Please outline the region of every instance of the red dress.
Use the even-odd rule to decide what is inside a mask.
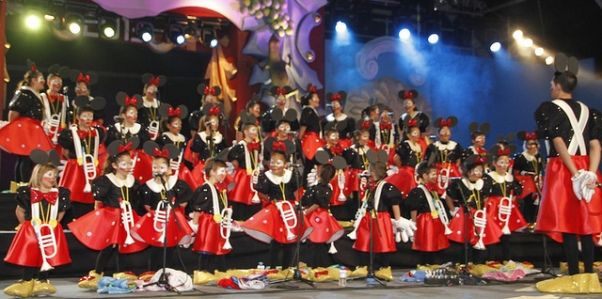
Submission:
[[[434,252],[449,248],[449,242],[447,237],[445,234],[445,228],[439,216],[439,211],[435,205],[435,201],[440,201],[439,197],[433,197],[433,195],[424,193],[429,191],[425,186],[426,191],[422,189],[423,187],[417,187],[410,192],[405,203],[410,210],[417,212],[416,223],[417,230],[416,230],[412,247],[413,250],[428,252]],[[431,206],[434,213],[431,213]]]
[[[48,151],[54,148],[54,145],[44,131],[39,120],[27,117],[18,117],[1,128],[0,129],[0,148],[5,151],[17,155],[28,156],[33,149],[39,149],[44,151]],[[23,134],[27,134],[26,139]]]
[[[522,190],[522,186],[515,181],[513,177],[509,172],[502,176],[498,175],[496,171],[491,171],[486,175],[485,179],[490,187],[491,185],[491,196],[488,197],[486,203],[488,218],[493,219],[502,230],[505,226],[505,222],[500,220],[498,216],[501,200],[504,195],[511,198],[512,202],[511,206],[512,206],[510,215],[508,221],[508,228],[510,232],[525,228],[528,224],[524,218],[515,199],[514,194],[520,194]]]
[[[197,189],[193,195],[192,204],[193,210],[199,214],[198,221],[198,228],[192,250],[198,252],[215,255],[224,255],[230,253],[232,249],[226,248],[226,228],[221,226],[221,216],[227,204],[227,198],[224,194],[224,190],[217,186],[212,186],[207,182]]]

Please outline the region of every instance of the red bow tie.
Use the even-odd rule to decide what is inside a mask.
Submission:
[[[49,102],[53,103],[59,101],[57,102],[62,102],[63,100],[63,96],[59,94],[53,95],[49,94],[47,95]]]
[[[41,191],[33,189],[32,188],[30,192],[31,202],[32,204],[40,202],[42,200],[46,200],[49,204],[53,204],[56,203],[58,196],[58,192],[56,191],[44,193]]]
[[[260,144],[257,142],[252,142],[247,144],[247,149],[251,152],[255,151],[259,151],[260,149]]]
[[[381,122],[380,125],[380,130],[391,130],[392,126],[391,123],[385,122]]]
[[[80,139],[85,139],[91,137],[96,137],[96,131],[94,130],[85,131],[81,130],[78,130],[78,135]]]

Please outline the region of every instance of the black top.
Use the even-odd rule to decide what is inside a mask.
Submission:
[[[430,120],[428,116],[424,113],[420,111],[417,111],[417,114],[411,119],[415,119],[417,120],[420,131],[424,133],[429,125],[430,124]],[[406,119],[410,116],[408,115],[410,114],[404,113],[400,116],[398,123],[399,128],[403,131],[404,129],[404,124],[406,123]]]
[[[380,195],[379,205],[376,208],[378,212],[388,212],[393,205],[400,205],[402,197],[402,193],[393,185],[385,182]],[[372,191],[369,191],[368,198],[369,203],[374,204],[374,199],[376,188]]]
[[[278,122],[272,118],[271,114],[274,107],[272,107],[272,108],[266,111],[262,114],[260,119],[261,129],[264,133],[270,133],[274,131],[275,131]],[[290,123],[291,131],[298,131],[300,127],[299,122],[299,121],[295,119],[291,122]]]
[[[213,207],[213,199],[211,190],[207,183],[206,183],[196,189],[192,197],[192,206],[194,211],[205,212],[210,214],[214,214]],[[225,194],[216,188],[217,194],[220,198],[218,201],[220,210],[219,213],[225,208],[224,201],[228,202]]]
[[[404,141],[397,146],[397,153],[400,158],[401,162],[401,165],[414,167],[422,160],[421,157],[421,153],[413,150],[408,142]],[[417,144],[416,145],[417,147],[421,147]]]
[[[334,130],[338,132],[340,138],[353,138],[353,134],[355,130],[356,125],[356,121],[352,118],[348,116],[344,120],[339,120],[335,119],[334,115],[330,113],[324,120],[322,126],[325,132],[330,129]]]
[[[141,149],[146,141],[150,140],[150,137],[147,131],[142,126],[137,133],[133,134],[129,130],[124,132],[118,130],[115,124],[114,125],[109,126],[105,143],[108,147],[111,143],[116,140],[121,140],[127,142],[131,138],[135,136],[139,139],[138,149]]]
[[[354,146],[344,149],[342,157],[343,156],[347,163],[351,168],[356,169],[366,170],[367,166],[369,166],[369,162],[366,154],[368,149],[366,149],[360,153],[356,146],[358,145],[354,145]]]
[[[491,172],[483,177],[486,186],[490,187],[489,195],[494,196],[501,196],[508,197],[511,195],[516,196],[522,193],[523,186],[517,181],[513,178],[509,180],[507,178],[503,181],[499,182],[495,181],[490,175],[495,172]],[[512,177],[511,174],[508,174],[509,177]]]
[[[18,112],[22,117],[27,117],[42,121],[43,119],[43,115],[44,107],[41,99],[37,97],[31,89],[23,88],[16,91],[12,99],[9,104],[9,110]]]
[[[25,215],[25,220],[32,220],[31,201],[31,187],[28,186],[18,187],[16,197],[17,205],[25,210],[24,217]],[[59,205],[58,210],[59,213],[65,211],[70,208],[70,191],[67,189],[62,187],[58,187],[58,194],[57,201]],[[45,200],[41,200],[40,203],[42,210],[46,211],[50,208],[48,202]]]
[[[301,113],[300,122],[300,126],[305,126],[306,128],[305,132],[314,132],[319,134],[321,131],[321,124],[320,119],[315,110],[309,107],[304,107]]]
[[[58,144],[63,148],[69,150],[69,159],[76,159],[75,147],[73,139],[73,134],[71,129],[66,129],[60,132],[58,139]],[[82,139],[80,139],[82,147],[87,151],[81,154],[93,154],[95,137],[89,136]],[[103,129],[96,127],[91,128],[92,133],[95,129],[99,137],[99,145],[103,143],[106,135]]]
[[[200,110],[196,110],[192,112],[191,112],[188,119],[189,125],[191,130],[198,131],[199,129],[199,122],[202,116],[202,112]]]
[[[427,161],[430,163],[444,163],[449,162],[454,163],[461,159],[463,150],[460,144],[455,143],[455,147],[451,142],[443,143],[437,140],[437,142],[429,144],[426,150],[425,159]]]
[[[292,172],[288,181],[277,181],[281,178],[273,175],[271,177],[275,177],[276,181],[273,181],[268,177],[268,172],[263,172],[258,178],[258,183],[254,186],[255,190],[267,196],[271,200],[282,200],[284,194],[287,200],[291,201],[295,200],[295,193],[300,186],[298,185],[297,180],[301,185],[302,183],[297,172]],[[271,170],[269,173],[271,174]]]
[[[166,198],[170,200],[174,204],[178,206],[184,203],[188,203],[191,199],[192,195],[192,191],[188,185],[182,180],[177,180],[174,186],[166,192]],[[145,183],[140,188],[140,198],[144,206],[148,206],[153,210],[157,207],[158,202],[162,200],[161,192],[155,192],[163,189],[159,188],[155,188],[154,190]]]
[[[240,142],[232,147],[228,153],[228,161],[232,161],[236,160],[237,161],[240,168],[246,169],[247,165],[246,166],[245,153],[245,148]],[[249,156],[250,156],[251,168],[255,169],[256,166],[252,151],[251,153],[250,151]],[[261,153],[261,148],[260,148],[257,153],[257,157],[258,159]]]
[[[550,141],[556,137],[561,137],[568,148],[573,136],[573,129],[570,124],[568,117],[560,107],[550,101],[548,101],[541,104],[535,112],[535,118],[538,130],[538,136]],[[596,139],[600,138],[598,133],[599,131],[596,125],[600,123],[598,114],[594,113],[590,110],[589,118],[583,134],[583,138],[587,149],[589,151],[589,140]],[[578,120],[581,113],[581,108],[579,104],[576,100],[565,100],[572,110]],[[557,157],[558,155],[554,146],[550,146],[548,157]],[[588,152],[582,153],[577,150],[576,155],[588,155]]]
[[[471,191],[462,180],[467,180],[469,179],[458,178],[452,179],[447,189],[446,188],[446,193],[449,198],[453,199],[456,206],[462,206],[466,201],[469,207],[476,208],[477,206],[477,199],[482,210],[486,206],[484,205],[486,197],[490,195],[491,187],[486,185],[486,181],[482,180],[482,185],[480,189],[475,188]],[[477,186],[481,183],[476,183]]]
[[[226,148],[226,141],[221,137],[206,138],[207,142],[197,134],[193,140],[193,142],[190,149],[194,152],[199,153],[199,158],[204,161],[209,158],[214,157],[220,152]]]
[[[412,189],[408,195],[405,202],[405,206],[411,211],[417,211],[417,213],[430,213],[430,207],[428,203],[428,200],[422,188],[417,187]],[[441,200],[435,191],[430,191],[433,201],[439,200]],[[433,206],[435,203],[433,202]]]
[[[161,121],[161,117],[159,113],[158,108],[141,106],[138,110],[138,122],[144,126],[142,127],[148,128],[149,125],[151,121],[155,120],[156,121]],[[161,103],[157,101],[159,105]]]
[[[478,155],[484,158],[485,158],[486,161],[489,161],[488,153],[486,149],[484,148],[478,148],[478,149],[473,146],[468,146],[462,153],[462,160],[466,159],[471,156],[474,155]]]
[[[514,156],[514,163],[513,168],[514,172],[518,174],[522,171],[535,173],[535,175],[540,175],[543,170],[543,161],[540,155],[538,154],[535,155],[533,160],[529,161],[522,153],[520,153]]]
[[[327,209],[329,208],[330,199],[332,194],[332,190],[328,184],[320,183],[313,186],[306,190],[301,200],[302,205],[305,207],[309,207],[315,204],[322,208]]]
[[[391,143],[395,144],[399,137],[395,124],[391,123],[391,129],[388,129],[383,128],[381,129],[380,123],[372,123],[369,130],[370,139],[374,141],[376,140],[376,135],[380,133],[380,136],[381,144],[386,145]],[[393,140],[391,142],[391,130],[393,131],[393,137],[392,135]]]
[[[121,187],[116,186],[105,174],[95,179],[92,183],[92,193],[95,200],[100,201],[106,206],[116,208],[120,207],[119,203],[123,196],[127,196],[133,209],[140,209],[140,204],[141,202],[138,195],[139,184],[134,180],[133,186],[129,187],[125,186]]]
[[[173,144],[180,150],[184,149],[186,147],[187,143],[185,138],[184,141],[173,141],[169,136],[164,133],[158,137],[156,141],[158,145],[162,147],[168,144]]]

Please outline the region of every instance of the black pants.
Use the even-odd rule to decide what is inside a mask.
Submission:
[[[149,267],[151,271],[157,271],[163,268],[163,247],[150,247],[149,252]],[[166,250],[165,268],[176,268],[173,266],[178,264],[174,262],[175,254],[175,247],[167,247]]]
[[[307,265],[313,268],[316,267],[327,267],[333,264],[333,261],[331,256],[328,252],[330,244],[328,243],[313,243],[308,241],[306,248],[308,253]]]
[[[390,266],[390,253],[374,253],[373,270],[376,271],[381,268]],[[369,267],[370,256],[368,252],[359,252],[360,263],[359,261],[358,265],[361,266],[367,266]]]
[[[359,207],[360,203],[359,196],[358,192],[353,192],[350,197],[348,197],[346,201],[343,205],[335,206],[330,206],[330,210],[335,219],[342,221],[349,221],[355,219],[355,215]]]
[[[29,181],[31,177],[32,171],[35,165],[31,159],[27,156],[22,156],[18,155],[16,160],[15,169],[15,181],[20,182],[29,182]]]
[[[432,265],[437,264],[441,264],[441,263],[443,259],[442,252],[444,251],[429,252],[425,252],[421,251],[420,254],[420,263],[424,265],[428,264]]]
[[[270,264],[271,268],[275,268],[278,266],[282,266],[282,270],[288,268],[292,265],[292,261],[294,254],[295,247],[296,243],[289,244],[285,244],[279,243],[273,240],[270,244]]]
[[[525,197],[520,201],[520,206],[521,212],[528,223],[532,223],[536,222],[536,219],[538,210],[538,206],[534,205],[535,193],[531,193]]]
[[[120,272],[121,267],[126,268],[133,265],[128,265],[127,260],[124,255],[119,254],[117,245],[110,245],[110,246],[100,251],[97,257],[95,269],[96,273],[100,274],[105,272],[105,268],[107,265],[111,257],[117,252],[116,259],[116,272]]]
[[[23,267],[23,269],[22,280],[27,281],[31,280],[35,278],[41,281],[47,280],[49,271],[45,271],[41,272],[39,267]]]
[[[570,275],[579,274],[579,261],[578,238],[576,234],[563,233],[563,246],[565,253],[568,265]],[[581,253],[584,265],[584,269],[586,273],[593,273],[594,247],[594,243],[591,235],[580,235],[579,238],[581,242]]]
[[[227,270],[226,267],[225,255],[221,255],[205,254],[201,253],[199,256],[199,264],[198,266],[199,270],[208,272],[213,274],[217,270],[222,272]]]
[[[245,221],[254,215],[262,209],[262,204],[248,205],[230,201],[228,204],[232,206],[233,212],[232,219],[234,220],[241,221]]]

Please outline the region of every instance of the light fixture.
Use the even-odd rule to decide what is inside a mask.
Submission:
[[[32,13],[27,15],[24,20],[25,26],[30,30],[36,30],[40,29],[42,22],[41,17],[37,14]]]
[[[99,22],[99,30],[101,34],[101,36],[107,39],[116,39],[117,37],[117,20],[116,20],[109,18],[101,18]]]
[[[398,36],[399,34],[399,38],[403,41],[406,41],[410,39],[411,35],[410,29],[404,28],[400,30]]]
[[[340,34],[347,32],[347,26],[345,22],[341,21],[337,21],[335,28],[336,32]]]
[[[439,39],[439,35],[434,33],[432,34],[428,37],[428,41],[430,44],[434,44],[438,43]]]
[[[141,22],[136,24],[135,28],[135,32],[138,37],[144,42],[146,43],[151,42],[154,36],[154,28],[151,23],[147,22]]]
[[[523,32],[520,30],[515,30],[512,35],[515,40],[522,40],[523,38]]]
[[[176,24],[172,24],[169,28],[169,39],[174,43],[178,45],[180,45],[184,44],[186,40],[184,34],[184,30],[181,25]]]
[[[67,27],[70,32],[75,35],[77,35],[81,34],[82,30],[83,22],[83,17],[79,15],[75,14],[70,14],[72,15],[69,15],[65,18],[66,20]]]
[[[546,65],[550,65],[554,63],[554,57],[550,56],[546,57],[545,61]]]
[[[210,47],[213,48],[217,47],[218,43],[218,40],[214,38],[212,39],[211,39],[210,43]]]
[[[530,38],[525,38],[520,41],[520,45],[523,47],[528,48],[533,46],[533,40]]]
[[[491,52],[497,52],[501,50],[501,43],[499,42],[495,42],[491,44],[490,48]]]
[[[544,53],[544,49],[542,47],[538,47],[534,50],[534,54],[537,56],[542,56]]]

